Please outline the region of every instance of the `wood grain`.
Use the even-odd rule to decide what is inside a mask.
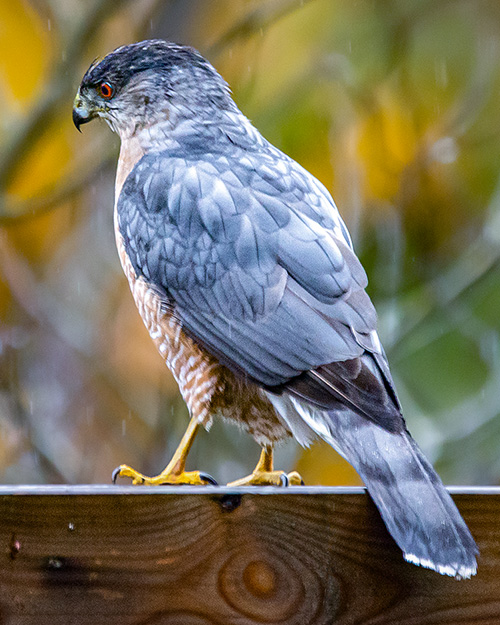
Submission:
[[[278,625],[369,625],[500,624],[500,489],[480,493],[453,495],[480,547],[479,574],[472,580],[459,582],[405,563],[401,554],[388,535],[374,507],[362,489],[302,488],[279,489],[223,488],[157,488],[56,487],[0,489],[0,537],[2,564],[0,568],[0,625],[111,625],[251,625],[263,623]]]

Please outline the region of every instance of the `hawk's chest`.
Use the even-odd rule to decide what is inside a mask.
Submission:
[[[217,390],[220,373],[220,365],[183,332],[182,327],[175,317],[164,305],[154,288],[141,276],[137,275],[128,255],[119,227],[117,207],[119,198],[124,182],[144,153],[138,141],[130,140],[122,143],[116,178],[115,191],[114,225],[116,244],[121,264],[128,281],[136,306],[145,325],[158,350],[172,372],[179,385],[182,394],[192,414],[196,414],[204,424],[210,421],[209,407],[213,393]]]

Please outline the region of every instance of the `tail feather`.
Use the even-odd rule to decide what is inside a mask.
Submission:
[[[363,480],[389,531],[409,562],[435,570],[439,573],[460,578],[468,578],[476,573],[477,546],[457,508],[440,479],[415,442],[407,431],[389,432],[348,409],[323,412],[315,410],[300,400],[292,399],[299,414],[315,432],[330,444],[353,465]]]

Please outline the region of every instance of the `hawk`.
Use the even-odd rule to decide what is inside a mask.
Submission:
[[[73,119],[77,128],[99,116],[121,137],[121,147],[116,176],[114,222],[119,256],[140,314],[160,353],[176,379],[192,420],[171,462],[157,477],[148,477],[123,464],[116,475],[131,477],[135,484],[205,484],[211,479],[203,473],[185,470],[186,457],[197,431],[219,417],[234,422],[245,428],[263,449],[254,473],[231,484],[300,484],[297,472],[287,474],[273,469],[273,446],[290,435],[304,446],[316,438],[324,439],[357,469],[386,525],[408,561],[451,576],[466,578],[476,573],[476,545],[449,494],[407,430],[386,359],[376,331],[376,312],[365,290],[367,278],[331,195],[313,176],[265,139],[238,109],[223,78],[195,49],[161,40],[149,40],[120,47],[87,69],[74,102]]]

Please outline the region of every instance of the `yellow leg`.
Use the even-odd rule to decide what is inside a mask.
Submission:
[[[259,460],[252,474],[239,480],[229,483],[228,486],[267,485],[285,486],[290,485],[300,485],[304,483],[300,475],[295,471],[288,474],[282,471],[273,470],[273,450],[272,446],[263,446]]]
[[[113,473],[113,483],[119,477],[127,477],[131,478],[133,484],[156,485],[160,485],[164,484],[175,485],[187,484],[194,485],[216,484],[215,480],[209,475],[196,471],[186,472],[185,467],[187,456],[192,446],[195,437],[200,427],[199,422],[194,418],[192,418],[182,438],[180,443],[171,460],[167,466],[159,475],[152,477],[145,476],[127,465],[120,465]]]

